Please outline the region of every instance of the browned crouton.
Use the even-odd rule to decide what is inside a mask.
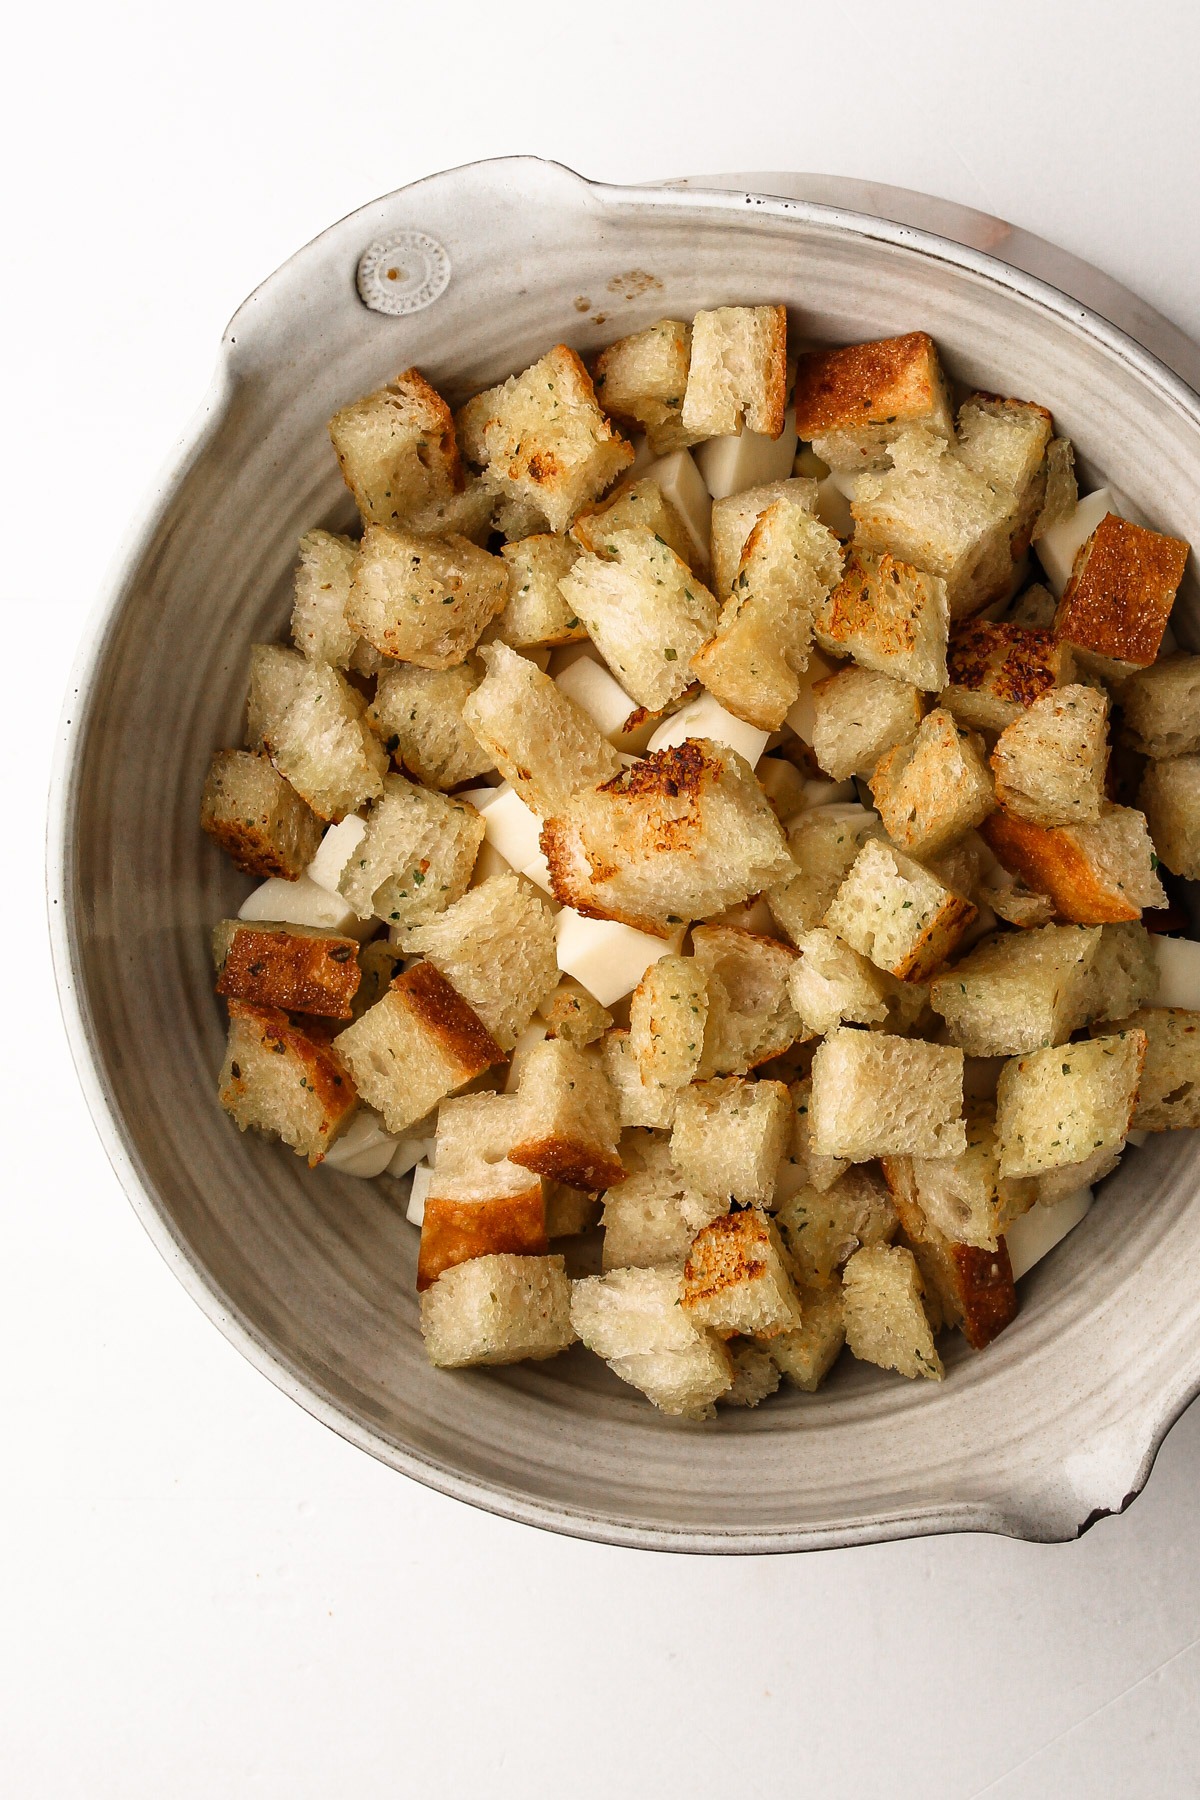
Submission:
[[[495,1254],[540,1255],[547,1252],[546,1214],[541,1178],[512,1170],[498,1179],[440,1175],[435,1171],[425,1201],[418,1258],[417,1287],[420,1292],[431,1286],[445,1270],[472,1259]]]
[[[1067,647],[1057,641],[1049,630],[1032,630],[1010,622],[973,619],[960,622],[951,633],[948,656],[948,684],[940,696],[940,704],[952,712],[959,723],[972,729],[1002,731],[1064,676],[1070,659]]]
[[[1105,658],[1145,666],[1155,661],[1186,563],[1189,547],[1185,541],[1159,534],[1109,512],[1076,555],[1073,570],[1061,600],[1055,622],[1055,635]]]
[[[1002,810],[991,814],[982,824],[982,833],[997,858],[1036,892],[1050,895],[1059,917],[1086,925],[1139,919],[1143,907],[1164,907],[1167,898],[1155,870],[1158,863],[1143,814],[1127,807],[1105,806],[1098,822],[1069,827],[1041,827]]]
[[[1138,798],[1144,810],[1157,854],[1169,870],[1190,880],[1200,879],[1200,755],[1192,754],[1150,764],[1143,775]]]
[[[786,309],[781,305],[749,307],[724,307],[697,313],[693,319],[691,357],[681,416],[682,428],[696,439],[737,433],[742,427],[778,439],[784,427],[787,382]]]
[[[231,922],[233,929],[217,983],[217,992],[223,996],[264,1006],[340,1019],[352,1018],[351,1002],[359,985],[358,944],[352,939],[294,926]]]
[[[786,1252],[774,1223],[756,1207],[718,1218],[696,1235],[684,1271],[682,1307],[693,1322],[727,1335],[735,1332],[768,1340],[783,1331],[798,1329],[802,1323],[800,1307],[788,1270]]]
[[[801,439],[812,441],[815,452],[831,467],[855,470],[885,466],[887,445],[907,426],[923,424],[951,439],[955,434],[948,396],[934,341],[920,331],[897,337],[808,353],[799,357],[795,385],[796,428]]]
[[[505,562],[458,535],[441,538],[420,535],[401,528],[374,525],[367,528],[346,607],[346,620],[353,629],[385,655],[431,669],[445,669],[463,662],[490,621],[504,610],[509,594],[509,572]]]
[[[1117,1023],[1092,1028],[1094,1033],[1140,1031],[1146,1036],[1146,1053],[1131,1127],[1151,1132],[1200,1128],[1200,1012],[1164,1007],[1143,1007]]]
[[[671,549],[682,562],[694,566],[700,575],[704,573],[697,560],[689,533],[679,513],[652,479],[627,479],[601,501],[584,508],[571,526],[570,537],[587,552],[604,557],[612,533],[628,529],[649,530]]]
[[[951,890],[929,870],[889,844],[870,838],[859,852],[824,915],[824,925],[879,968],[904,981],[919,982],[933,973],[947,958],[977,914],[972,903]]]
[[[391,383],[338,411],[328,426],[341,469],[365,524],[409,524],[421,530],[420,520],[427,510],[463,490],[464,480],[450,409],[414,367],[407,369]]]
[[[559,581],[569,573],[580,551],[573,540],[542,531],[503,545],[500,552],[510,571],[509,598],[494,630],[499,638],[515,647],[556,646],[585,639],[588,633],[566,602],[559,589]]]
[[[202,827],[245,874],[296,880],[310,863],[319,845],[322,827],[316,815],[265,755],[239,750],[222,750],[214,756],[203,789],[200,820]]]
[[[280,1139],[316,1166],[357,1107],[356,1087],[341,1055],[292,1022],[282,1010],[234,999],[229,1002],[229,1037],[220,1079],[220,1101],[243,1132],[250,1126]]]
[[[382,1114],[388,1131],[398,1134],[426,1115],[440,1100],[506,1057],[476,1014],[430,962],[421,962],[397,978],[388,993],[337,1038],[338,1050],[366,1101]]]
[[[879,556],[861,548],[851,548],[841,579],[815,614],[815,635],[818,643],[833,656],[851,656],[856,663],[926,691],[938,691],[947,684],[946,655],[950,615],[944,582],[937,576],[896,559],[885,548]]]
[[[629,430],[644,429],[654,455],[663,455],[689,445],[696,439],[682,427],[681,416],[690,360],[692,331],[690,323],[666,318],[605,348],[596,359],[594,374],[596,396],[604,410]]]
[[[944,1371],[922,1302],[923,1282],[912,1252],[901,1246],[874,1245],[858,1250],[845,1266],[842,1289],[847,1345],[855,1357],[912,1378],[943,1379]]]
[[[1010,812],[1044,826],[1068,825],[1096,820],[1101,816],[1108,759],[1108,697],[1092,687],[1071,684],[1044,693],[1003,730],[990,760],[996,783],[996,799]]]
[[[912,1161],[906,1158],[884,1158],[883,1167],[900,1224],[920,1270],[928,1308],[940,1314],[942,1323],[959,1326],[972,1349],[983,1349],[1016,1317],[1018,1303],[1009,1255],[1003,1237],[999,1237],[994,1249],[952,1241],[929,1219],[918,1199]]]
[[[618,1150],[620,1131],[617,1097],[598,1057],[561,1039],[546,1039],[532,1046],[522,1059],[518,1094],[522,1114],[516,1141],[507,1154],[512,1162],[578,1189],[601,1191],[617,1185],[626,1175]]]

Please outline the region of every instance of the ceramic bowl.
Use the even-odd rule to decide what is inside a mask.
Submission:
[[[586,351],[662,316],[727,302],[785,301],[799,333],[838,342],[926,327],[962,381],[1044,402],[1076,443],[1085,473],[1106,475],[1152,525],[1200,540],[1200,400],[1165,365],[1077,300],[980,251],[873,216],[762,193],[602,186],[530,158],[442,173],[368,206],[314,240],[250,297],[230,324],[204,417],[150,506],[84,648],[66,710],[51,837],[51,912],[60,990],[80,1075],[110,1155],[146,1228],[198,1303],[259,1369],[327,1424],[394,1467],[444,1492],[526,1522],[628,1545],[718,1551],[793,1549],[971,1527],[1055,1540],[1124,1505],[1144,1481],[1161,1437],[1200,1384],[1200,1208],[1194,1195],[1200,1149],[1189,1134],[1168,1135],[1129,1156],[1083,1224],[1024,1282],[1020,1318],[980,1357],[955,1339],[944,1384],[909,1383],[847,1360],[816,1398],[793,1393],[706,1426],[665,1419],[579,1347],[552,1362],[486,1372],[438,1373],[422,1353],[414,1281],[417,1241],[392,1185],[310,1171],[279,1147],[237,1133],[214,1100],[224,1029],[212,988],[208,932],[249,887],[197,830],[198,794],[212,750],[241,740],[248,643],[285,634],[296,539],[315,523],[344,529],[353,519],[324,428],[333,410],[413,362],[455,401],[527,363],[560,337]]]

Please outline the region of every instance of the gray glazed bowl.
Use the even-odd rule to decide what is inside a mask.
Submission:
[[[926,327],[960,379],[1049,404],[1091,473],[1102,470],[1152,525],[1200,539],[1200,400],[1160,361],[1073,298],[979,250],[859,212],[747,191],[603,187],[536,159],[509,159],[440,174],[368,206],[323,234],[260,287],[232,320],[204,417],[148,509],[83,650],[66,710],[51,822],[51,919],[61,997],[79,1073],[108,1152],[147,1230],[198,1303],[251,1361],[321,1420],[394,1467],[449,1494],[536,1525],[633,1546],[721,1551],[791,1550],[951,1529],[988,1529],[1045,1541],[1069,1537],[1140,1490],[1165,1431],[1200,1386],[1200,1227],[1194,1139],[1167,1135],[1128,1158],[1082,1226],[1024,1282],[1020,1318],[983,1357],[953,1345],[945,1384],[906,1383],[860,1365],[841,1368],[816,1398],[792,1394],[705,1427],[664,1419],[584,1351],[512,1370],[446,1374],[428,1367],[417,1328],[416,1241],[392,1186],[310,1171],[278,1147],[237,1134],[213,1098],[224,1038],[207,949],[211,922],[234,911],[247,887],[196,829],[199,788],[212,749],[240,741],[249,642],[283,634],[296,538],[315,522],[343,528],[352,518],[324,429],[334,408],[414,361],[456,400],[526,363],[560,336],[585,351],[658,317],[725,302],[783,300],[804,335],[840,341]],[[356,291],[356,267],[369,244],[383,244],[375,278],[388,313],[368,309]]]

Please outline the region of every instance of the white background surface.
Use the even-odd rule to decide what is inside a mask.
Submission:
[[[1200,1795],[1200,1408],[1175,1428],[1142,1500],[1074,1545],[1049,1548],[967,1537],[761,1561],[652,1557],[542,1536],[428,1494],[334,1438],[252,1372],[189,1301],[145,1239],[96,1146],[61,1039],[41,921],[41,805],[65,664],[125,523],[203,393],[223,323],[246,292],[298,245],[357,204],[441,166],[524,150],[618,181],[727,167],[851,173],[940,193],[1013,219],[1096,261],[1199,334],[1196,74],[1200,15],[1185,5],[859,4],[846,11],[775,3],[443,6],[307,4],[66,4],[9,20],[2,141],[8,269],[0,297],[7,402],[2,447],[8,519],[0,570],[10,663],[0,715],[4,774],[5,1113],[4,1270],[0,1324],[7,1451],[0,1491],[0,1781],[21,1800],[428,1796],[885,1796],[885,1800]]]

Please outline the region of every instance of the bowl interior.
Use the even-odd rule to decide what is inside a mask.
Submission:
[[[235,911],[248,886],[197,830],[197,797],[212,750],[241,741],[248,644],[285,635],[296,539],[315,523],[344,529],[354,518],[324,428],[333,409],[414,361],[455,400],[522,366],[559,338],[586,350],[659,318],[718,303],[785,300],[797,338],[844,341],[924,327],[938,340],[953,374],[965,382],[1042,401],[1076,443],[1085,476],[1103,471],[1147,522],[1195,540],[1200,534],[1200,427],[1189,395],[1076,307],[932,239],[809,207],[737,197],[598,189],[548,165],[519,161],[459,171],[390,197],[332,229],[268,282],[232,322],[210,415],[130,557],[73,706],[66,794],[62,972],[85,1079],[142,1216],[197,1298],[264,1369],[325,1420],[387,1461],[456,1494],[537,1522],[632,1543],[742,1549],[786,1547],[972,1524],[1048,1537],[1071,1534],[1091,1510],[1116,1507],[1143,1476],[1158,1435],[1197,1386],[1196,1301],[1180,1277],[1200,1250],[1193,1146],[1185,1133],[1130,1154],[1083,1225],[1023,1284],[1021,1317],[982,1358],[955,1340],[944,1385],[910,1384],[848,1362],[815,1398],[792,1393],[704,1428],[665,1419],[579,1348],[548,1364],[449,1375],[429,1368],[419,1338],[414,1280],[417,1242],[394,1185],[310,1171],[280,1149],[236,1132],[213,1096],[224,1036],[208,955],[212,922]],[[454,275],[443,297],[408,318],[369,313],[353,292],[355,263],[372,236],[414,224],[444,244]],[[1189,591],[1184,636],[1199,622]]]

